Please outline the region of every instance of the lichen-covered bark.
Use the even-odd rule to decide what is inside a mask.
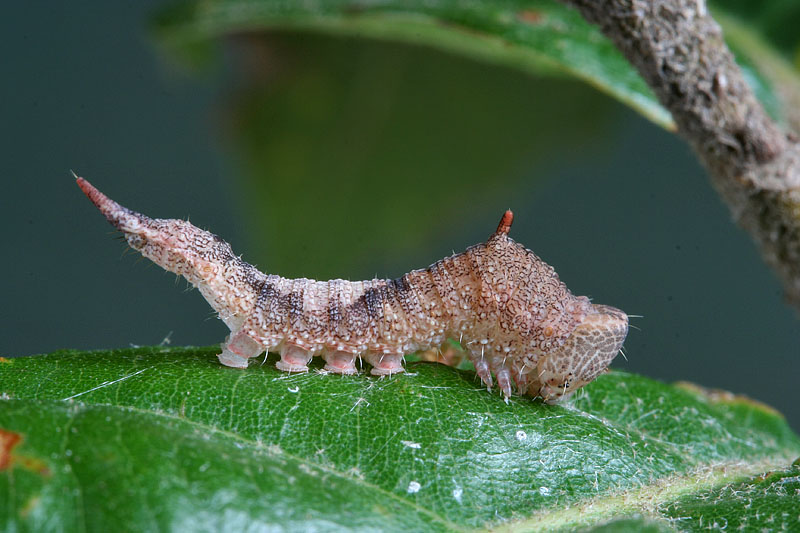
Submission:
[[[742,73],[724,42],[721,29],[707,11],[704,0],[561,0],[578,9],[587,20],[598,25],[637,69],[663,104],[672,114],[680,133],[691,145],[709,171],[712,181],[731,210],[734,219],[755,238],[766,261],[773,266],[783,280],[787,297],[800,309],[800,146],[794,133],[784,131],[770,119],[746,83]]]

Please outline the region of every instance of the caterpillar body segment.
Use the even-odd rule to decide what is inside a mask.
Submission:
[[[374,375],[390,375],[403,372],[403,355],[440,346],[449,338],[460,340],[484,385],[491,389],[495,382],[507,398],[515,389],[521,394],[537,395],[551,403],[567,396],[605,370],[618,352],[627,334],[628,316],[614,307],[593,304],[585,297],[573,295],[550,266],[508,236],[514,218],[510,210],[504,214],[496,231],[486,241],[423,269],[412,271],[394,280],[376,279],[365,281],[291,279],[265,274],[236,256],[224,240],[183,220],[150,218],[116,204],[81,177],[76,182],[109,222],[122,232],[130,246],[166,270],[183,276],[200,291],[231,331],[217,358],[226,366],[246,368],[249,360],[267,351],[281,354],[276,368],[289,372],[303,372],[313,357],[323,356],[327,371],[343,374],[357,373],[356,360],[367,361]]]

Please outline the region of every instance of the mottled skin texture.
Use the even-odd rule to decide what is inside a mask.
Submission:
[[[323,356],[328,371],[345,374],[357,373],[356,359],[367,360],[376,376],[403,372],[403,354],[440,346],[448,337],[461,341],[483,382],[491,389],[494,378],[507,398],[515,387],[520,394],[538,395],[552,403],[574,392],[604,371],[618,352],[627,334],[628,316],[616,308],[593,304],[585,297],[574,297],[550,266],[508,236],[512,221],[511,211],[506,212],[488,241],[393,280],[379,279],[364,281],[289,279],[263,273],[234,255],[229,245],[216,236],[181,220],[150,218],[123,207],[106,197],[81,177],[76,182],[112,224],[124,234],[130,246],[165,269],[183,276],[198,289],[231,330],[218,357],[223,365],[246,369],[249,359],[268,351],[282,355],[276,367],[289,372],[308,371],[307,364],[313,356]]]

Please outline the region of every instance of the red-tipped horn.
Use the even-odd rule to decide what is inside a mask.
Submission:
[[[120,205],[106,196],[83,178],[79,177],[73,173],[75,176],[77,184],[86,195],[95,205],[111,224],[123,231],[133,231],[140,228],[152,219]]]

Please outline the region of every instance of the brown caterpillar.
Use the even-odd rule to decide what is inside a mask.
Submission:
[[[124,236],[130,246],[165,269],[183,276],[200,291],[231,331],[218,357],[223,365],[246,369],[249,359],[268,351],[281,354],[276,368],[289,372],[305,372],[313,356],[320,355],[326,360],[325,370],[342,374],[356,374],[355,358],[366,359],[376,376],[401,373],[404,354],[439,346],[449,338],[460,340],[482,381],[491,390],[494,375],[506,399],[512,394],[512,380],[520,394],[539,395],[549,404],[567,396],[603,372],[619,351],[628,331],[628,315],[614,307],[592,304],[587,297],[573,295],[550,266],[508,236],[513,218],[511,210],[504,214],[497,229],[488,241],[393,280],[376,279],[368,281],[289,279],[263,273],[233,254],[230,245],[214,235],[180,219],[153,219],[118,205],[82,178],[76,177],[78,186]]]

